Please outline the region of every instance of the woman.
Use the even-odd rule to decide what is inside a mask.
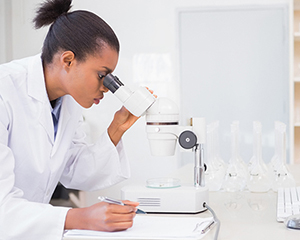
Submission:
[[[49,203],[52,194],[58,182],[69,188],[85,190],[94,190],[107,187],[129,177],[129,169],[122,145],[121,138],[125,131],[130,128],[137,119],[123,107],[115,115],[108,129],[95,144],[89,145],[84,141],[85,135],[81,127],[82,120],[81,110],[99,103],[108,89],[103,86],[103,77],[114,70],[118,61],[119,45],[118,40],[111,28],[100,18],[91,12],[83,11],[68,12],[71,7],[71,0],[48,0],[40,7],[34,20],[36,29],[51,24],[43,46],[42,54],[5,64],[0,66],[0,222],[0,239],[18,239],[27,240],[40,239],[61,239],[64,229],[87,229],[105,231],[123,230],[131,227],[138,203],[126,201],[127,206],[112,205],[101,202],[86,208],[71,209],[62,207],[53,207]]]

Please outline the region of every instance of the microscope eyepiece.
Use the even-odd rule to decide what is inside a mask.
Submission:
[[[104,86],[109,89],[112,93],[116,93],[115,92],[120,86],[124,86],[124,84],[118,79],[119,78],[111,74],[107,74],[104,79],[103,82]]]

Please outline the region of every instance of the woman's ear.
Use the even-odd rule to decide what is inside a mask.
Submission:
[[[61,54],[60,61],[64,69],[67,71],[71,68],[75,59],[75,56],[73,52],[71,51],[66,51]]]

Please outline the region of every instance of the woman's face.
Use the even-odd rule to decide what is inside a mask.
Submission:
[[[79,62],[75,60],[70,64],[73,64],[68,74],[67,85],[68,92],[82,107],[87,108],[91,107],[94,103],[99,104],[100,100],[104,97],[104,93],[108,91],[108,90],[103,84],[104,77],[115,69],[118,59],[118,53],[113,49],[107,46],[101,49],[101,54],[93,55],[88,55],[85,61]]]

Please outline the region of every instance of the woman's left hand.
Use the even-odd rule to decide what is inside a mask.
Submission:
[[[113,145],[117,145],[121,138],[124,133],[140,118],[138,117],[137,117],[132,114],[123,106],[120,110],[115,113],[114,118],[112,122],[108,128],[108,133],[112,142],[115,144]]]
[[[112,122],[108,128],[108,133],[112,142],[113,142],[115,146],[117,145],[121,138],[124,133],[140,118],[135,116],[131,113],[123,106],[120,110],[115,113],[114,118]],[[151,94],[153,94],[153,91],[146,87]],[[158,97],[154,95],[152,95],[156,98]]]

